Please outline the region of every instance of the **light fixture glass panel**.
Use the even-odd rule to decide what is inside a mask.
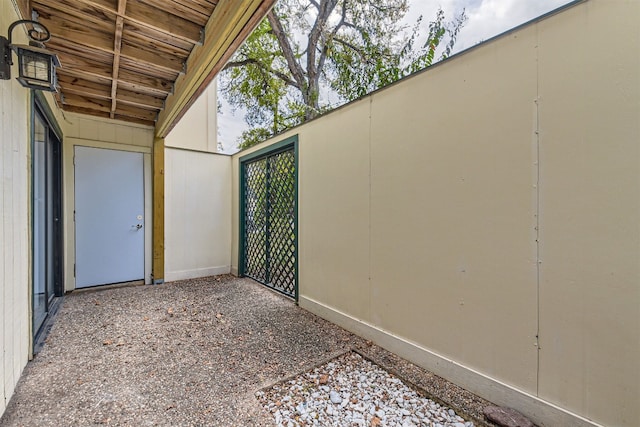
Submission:
[[[23,76],[26,78],[43,82],[49,82],[49,74],[51,66],[51,62],[50,57],[27,51],[23,51],[22,58],[22,66]]]

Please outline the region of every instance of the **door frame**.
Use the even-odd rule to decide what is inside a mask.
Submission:
[[[294,299],[297,305],[299,297],[299,164],[298,135],[294,135],[271,145],[255,151],[239,158],[239,218],[238,253],[238,277],[245,277],[246,262],[245,255],[245,235],[246,227],[245,214],[246,216],[245,203],[246,189],[245,168],[248,163],[278,154],[293,149],[295,165],[294,176],[294,186],[296,206],[295,207],[294,223],[295,245],[295,253],[294,268],[295,270]],[[267,286],[271,289],[282,294],[278,289]]]
[[[76,282],[76,289],[83,289],[107,286],[124,283],[139,283],[144,280],[147,275],[145,268],[148,257],[146,251],[146,241],[152,231],[147,225],[147,215],[145,203],[146,197],[145,168],[145,156],[142,152],[102,147],[94,147],[77,144],[73,146],[74,166],[74,223],[75,237],[74,252],[75,264],[74,275]],[[84,172],[79,181],[77,156],[83,155],[96,159],[100,159],[100,164],[108,169],[112,169],[112,164],[119,168],[119,158],[126,163],[132,161],[134,165],[132,170],[135,174],[135,194],[134,199],[136,205],[141,204],[141,210],[135,209],[135,212],[143,215],[141,230],[136,231],[135,245],[131,246],[126,241],[111,242],[117,244],[117,249],[108,251],[116,253],[120,250],[135,248],[136,263],[134,265],[136,278],[131,278],[127,280],[121,280],[111,277],[105,282],[86,284],[82,286],[78,285],[78,277],[79,267],[78,262],[79,254],[78,241],[80,236],[78,232],[78,182],[97,183],[93,179],[94,175],[90,169],[83,168]],[[128,203],[119,203],[115,207],[117,211],[127,210]],[[91,231],[83,235],[93,241],[96,237],[93,233],[95,228],[91,226]],[[95,190],[94,184],[83,188],[90,189],[93,197]],[[83,197],[84,202],[92,206],[94,201]],[[142,257],[141,262],[137,259],[142,249]],[[82,216],[86,221],[91,217]],[[114,158],[109,159],[108,156],[118,156]],[[91,270],[85,268],[85,273]],[[88,258],[82,257],[86,262]],[[143,236],[138,235],[141,231]],[[140,194],[137,190],[142,190]]]
[[[63,134],[45,98],[40,92],[31,90],[30,129],[30,174],[31,178],[30,193],[30,243],[31,247],[30,284],[31,337],[34,352],[38,348],[38,344],[46,334],[47,325],[50,321],[51,316],[56,313],[59,302],[58,297],[62,297],[64,293],[64,243],[63,164]],[[39,325],[35,325],[36,315],[34,308],[35,296],[34,288],[36,279],[34,274],[35,264],[35,213],[34,209],[35,183],[35,123],[36,117],[40,118],[47,128],[47,145],[51,137],[54,150],[52,154],[53,165],[52,178],[52,201],[47,200],[47,206],[51,201],[53,216],[57,219],[52,222],[54,227],[52,231],[53,281],[53,295],[48,295],[48,287],[45,283],[45,294],[46,314],[43,320]]]
[[[152,170],[152,155],[150,146],[140,146],[77,138],[68,138],[68,145],[65,151],[65,164],[70,166],[65,168],[65,179],[68,191],[65,203],[69,212],[73,213],[75,208],[75,169],[74,160],[75,148],[79,146],[84,147],[129,152],[143,153],[144,216],[145,220],[144,251],[144,284],[151,284],[152,266],[152,227],[147,225],[152,221],[152,187],[153,183]],[[67,274],[65,282],[65,291],[72,291],[78,289],[86,289],[76,287],[75,267],[76,239],[75,215],[71,215],[67,221],[65,231],[65,238],[68,243],[66,249],[68,260],[65,266]]]

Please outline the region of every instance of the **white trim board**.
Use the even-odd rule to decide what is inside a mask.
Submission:
[[[230,273],[230,266],[220,266],[214,267],[200,268],[188,270],[175,271],[169,272],[165,272],[165,282],[190,279],[197,278],[220,275]]]
[[[303,308],[352,332],[359,336],[369,340],[417,365],[422,367],[498,405],[513,408],[524,414],[540,427],[551,427],[555,426],[572,427],[603,427],[603,426],[527,393],[489,377],[437,354],[403,338],[394,335],[375,326],[352,317],[313,299],[300,295],[298,304]]]

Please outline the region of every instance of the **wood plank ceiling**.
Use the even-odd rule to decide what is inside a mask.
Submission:
[[[219,31],[211,20],[216,17],[227,25],[242,26],[232,41],[225,41],[227,50],[237,48],[276,0],[243,1],[235,0],[31,0],[25,9],[32,8],[38,15],[38,20],[51,31],[52,36],[45,46],[59,55],[62,66],[57,70],[60,91],[56,96],[60,107],[67,111],[139,123],[154,126],[167,98],[173,92],[177,79],[186,72],[189,57],[205,40],[205,31]],[[243,16],[244,22],[228,23],[228,16]],[[189,97],[194,98],[205,88],[197,88]],[[214,70],[207,69],[208,74],[217,72],[223,64],[217,64]],[[233,52],[227,52],[216,60],[226,60]],[[194,99],[187,99],[180,108],[190,105]],[[173,115],[177,120],[185,111],[180,111]],[[246,19],[246,8],[254,12]],[[209,82],[213,75],[199,81]],[[233,9],[243,8],[242,15]],[[215,12],[216,8],[225,8]]]

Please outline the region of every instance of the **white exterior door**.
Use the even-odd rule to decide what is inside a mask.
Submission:
[[[76,288],[140,280],[144,279],[144,236],[145,232],[144,211],[144,162],[142,153],[83,147],[75,147],[75,226],[76,248]]]

